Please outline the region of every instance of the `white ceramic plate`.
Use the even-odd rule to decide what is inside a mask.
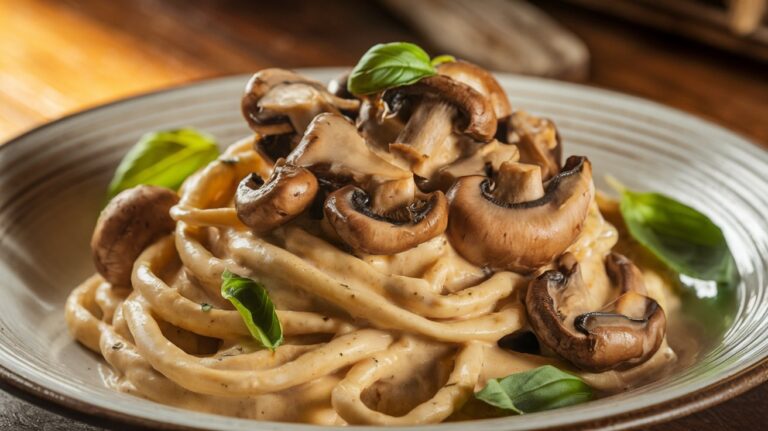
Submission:
[[[105,187],[123,153],[146,131],[191,125],[210,132],[226,144],[249,132],[239,112],[240,95],[248,76],[237,76],[204,82],[125,100],[71,116],[34,130],[0,147],[0,373],[11,383],[74,409],[150,425],[233,430],[293,430],[311,427],[248,421],[176,409],[106,389],[99,381],[100,360],[70,339],[63,322],[63,304],[69,291],[93,271],[88,244],[93,224],[103,201]],[[532,78],[503,75],[499,77],[514,105],[554,119],[563,137],[566,153],[587,155],[594,164],[598,188],[606,189],[601,176],[609,172],[633,189],[661,191],[704,211],[724,228],[744,281],[738,288],[735,321],[716,348],[703,355],[695,365],[675,375],[639,389],[583,405],[531,415],[418,428],[448,430],[500,430],[586,426],[591,428],[637,426],[689,413],[739,393],[764,379],[761,365],[768,355],[768,285],[768,153],[737,135],[689,115],[644,100],[592,88]],[[338,74],[339,70],[302,71],[324,81]]]

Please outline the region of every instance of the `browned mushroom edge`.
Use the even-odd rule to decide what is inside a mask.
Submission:
[[[405,205],[414,198],[413,174],[386,161],[369,148],[365,141],[353,124],[341,115],[325,113],[317,116],[308,127],[302,141],[287,158],[288,163],[307,168],[319,178],[331,184],[345,185],[351,183],[358,185],[372,195],[376,212],[384,212]]]
[[[141,185],[121,192],[113,198],[101,213],[92,236],[91,245],[94,263],[100,275],[112,285],[121,287],[130,286],[133,263],[147,246],[160,237],[171,232],[176,224],[169,214],[170,209],[178,203],[179,197],[173,190],[161,187],[146,185]]]
[[[572,156],[567,161],[563,171],[546,183],[543,195],[537,199],[511,203],[498,199],[500,189],[495,189],[490,179],[482,176],[470,176],[459,178],[447,194],[450,204],[450,215],[447,233],[453,247],[466,259],[476,265],[493,269],[530,272],[550,262],[565,251],[581,232],[593,194],[593,188],[590,163],[585,157]]]
[[[584,284],[578,263],[567,254],[559,269],[546,271],[530,283],[525,301],[530,324],[539,341],[576,366],[589,372],[601,372],[615,369],[623,370],[637,366],[648,360],[659,348],[666,332],[666,318],[663,310],[655,300],[645,296],[641,279],[632,279],[615,274],[618,268],[635,267],[627,258],[613,254],[608,256],[606,267],[611,277],[623,293],[613,302],[605,306],[603,310],[584,313],[574,318],[572,328],[566,326],[567,314],[562,309],[558,299],[589,289]],[[627,315],[638,310],[642,309],[642,315]],[[641,286],[640,292],[635,290],[635,286]]]
[[[324,213],[334,230],[345,243],[356,250],[371,254],[394,254],[414,247],[440,234],[446,229],[448,218],[448,207],[445,195],[441,192],[435,192],[422,199],[417,199],[406,206],[386,214],[380,214],[372,210],[370,196],[363,190],[353,185],[348,185],[330,194],[325,202]]]
[[[455,107],[462,114],[460,120],[464,123],[457,127],[463,133],[481,142],[489,142],[495,135],[497,126],[495,113],[490,101],[472,87],[442,75],[437,75],[422,79],[411,85],[393,88],[384,92],[383,98],[393,112],[398,111],[408,98],[429,96],[438,98],[445,101]]]
[[[439,74],[447,76],[454,80],[465,84],[471,87],[489,99],[494,110],[496,117],[500,119],[509,116],[512,110],[509,100],[505,92],[499,83],[489,71],[474,64],[463,60],[458,60],[453,62],[447,62],[440,64],[437,68]]]
[[[256,233],[264,233],[284,224],[298,216],[310,206],[318,190],[318,183],[314,175],[307,169],[286,164],[281,159],[276,166],[270,178],[265,182],[256,174],[252,174],[242,180],[237,189],[235,197],[235,206],[238,218],[247,226]]]
[[[251,77],[246,86],[241,102],[242,113],[252,130],[263,136],[289,134],[294,133],[303,134],[304,128],[314,116],[322,112],[356,112],[359,108],[359,99],[346,99],[332,95],[322,83],[309,79],[292,71],[276,68],[269,68],[258,72]],[[310,106],[301,106],[301,110],[308,111],[302,116],[301,125],[293,124],[292,120],[286,112],[276,112],[270,109],[264,109],[261,105],[263,98],[270,92],[278,88],[287,92],[291,85],[296,85],[311,88],[321,98]],[[291,107],[288,98],[285,111],[289,111]]]

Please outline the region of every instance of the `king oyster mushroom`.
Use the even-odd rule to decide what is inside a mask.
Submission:
[[[543,185],[540,168],[536,165],[508,162],[502,164],[493,182],[489,177],[475,175],[459,178],[447,194],[450,204],[450,217],[447,233],[452,245],[465,259],[479,266],[500,270],[530,272],[550,262],[565,251],[581,232],[593,194],[593,187],[590,162],[584,157],[572,156],[567,161],[562,172]]]
[[[422,79],[411,85],[386,90],[382,96],[391,112],[397,113],[409,104],[411,112],[406,124],[393,143],[389,144],[389,150],[398,162],[422,178],[430,179],[435,171],[459,158],[464,153],[459,142],[463,136],[473,141],[490,142],[494,137],[497,128],[495,112],[490,100],[471,87],[444,75],[437,75]]]
[[[578,310],[579,296],[587,295],[589,287],[582,278],[578,263],[570,253],[560,258],[559,269],[547,271],[530,283],[525,301],[530,323],[539,341],[578,367],[591,372],[599,372],[615,369],[627,369],[641,364],[647,360],[659,349],[666,332],[666,319],[664,311],[657,302],[648,296],[639,269],[626,257],[612,252],[606,259],[606,268],[613,285],[620,289],[619,297],[601,310],[584,312]]]
[[[288,70],[276,68],[268,68],[255,73],[247,84],[241,103],[242,112],[251,129],[260,135],[263,145],[276,148],[265,153],[273,159],[279,156],[284,156],[298,141],[313,118],[322,112],[343,113],[357,113],[360,104],[359,100],[340,97],[333,94],[320,83]]]
[[[551,120],[534,116],[523,111],[515,111],[507,121],[507,142],[516,145],[519,149],[521,162],[539,165],[542,170],[544,181],[558,174],[561,167],[562,151],[559,133]]]
[[[341,116],[332,114],[321,114],[314,119],[298,147],[288,156],[287,163],[311,170],[319,178],[331,184],[349,184],[330,193],[325,202],[324,215],[336,234],[348,245],[357,251],[373,254],[393,254],[413,247],[442,233],[447,225],[448,214],[447,201],[442,191],[423,196],[416,187],[411,172],[388,163],[369,148],[353,124]]]

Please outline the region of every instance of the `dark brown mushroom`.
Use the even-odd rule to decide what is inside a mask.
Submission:
[[[258,234],[267,232],[290,221],[305,211],[311,204],[318,190],[318,183],[314,175],[307,169],[286,164],[281,159],[277,164],[270,178],[265,182],[256,174],[252,174],[241,181],[236,191],[235,204],[238,218],[253,231]]]
[[[463,137],[476,141],[489,142],[494,138],[497,126],[495,113],[490,100],[469,86],[442,75],[425,78],[411,85],[386,90],[382,96],[392,112],[398,112],[406,105],[412,105],[412,111],[405,126],[393,143],[389,144],[389,150],[402,164],[421,177],[429,179],[435,171],[459,158],[463,154],[458,141]]]
[[[466,259],[476,265],[493,269],[530,272],[550,262],[565,251],[574,241],[580,233],[592,199],[593,188],[590,163],[585,157],[573,156],[568,159],[563,171],[542,186],[540,170],[535,166],[508,162],[502,166],[495,182],[485,176],[469,176],[460,178],[449,191],[450,215],[447,233],[452,245]]]
[[[569,310],[565,303],[567,298],[588,294],[589,289],[581,275],[578,264],[571,254],[564,255],[559,269],[547,271],[530,283],[525,301],[530,323],[540,342],[578,367],[591,372],[601,372],[614,369],[623,370],[639,365],[648,360],[659,348],[666,333],[666,319],[664,311],[656,301],[646,295],[641,273],[629,259],[614,253],[606,258],[606,268],[613,283],[621,292],[617,299],[600,310],[583,313],[573,317],[574,310]]]
[[[335,96],[346,99],[353,99],[357,98],[348,90],[348,81],[351,71],[352,70],[346,70],[335,78],[329,81],[327,88],[329,92]]]
[[[542,176],[546,180],[558,174],[561,168],[562,148],[559,134],[553,122],[548,119],[536,117],[523,111],[515,111],[508,120],[507,142],[518,146],[520,153],[520,162],[539,165],[542,170]]]
[[[448,206],[444,193],[437,191],[423,198],[414,200],[406,206],[385,214],[372,211],[369,195],[363,190],[353,185],[348,185],[330,194],[324,206],[325,216],[340,238],[353,249],[371,254],[390,255],[412,248],[435,237],[445,231],[448,219]]]
[[[508,116],[513,112],[508,98],[502,87],[490,72],[474,64],[460,60],[452,62],[446,62],[439,65],[437,69],[439,74],[450,77],[454,80],[465,84],[471,87],[490,100],[491,104],[498,119],[504,118]]]
[[[359,101],[355,99],[345,99],[331,94],[321,83],[309,79],[289,70],[271,68],[258,71],[248,82],[241,102],[242,112],[251,129],[263,136],[295,133],[302,135],[306,127],[317,114],[324,112],[339,113],[345,111],[356,112],[359,108]]]
[[[178,203],[179,197],[173,190],[157,186],[141,185],[121,192],[113,198],[101,213],[96,225],[91,242],[94,263],[98,271],[106,281],[117,287],[129,287],[134,262],[145,248],[160,237],[169,233],[174,229],[175,223],[169,214],[170,209]]]

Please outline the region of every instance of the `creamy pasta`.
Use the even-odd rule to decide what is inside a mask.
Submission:
[[[182,408],[252,419],[334,425],[354,424],[407,425],[484,417],[489,413],[472,402],[472,395],[490,380],[550,363],[577,375],[598,391],[608,394],[632,388],[666,372],[677,357],[664,338],[639,364],[594,372],[576,366],[544,344],[536,355],[514,350],[498,340],[532,330],[525,296],[530,282],[558,265],[553,260],[532,271],[508,270],[473,264],[458,251],[448,232],[441,232],[407,249],[388,254],[374,254],[346,245],[328,224],[328,217],[317,218],[309,209],[264,232],[244,224],[235,203],[241,180],[254,173],[266,181],[281,164],[264,154],[265,135],[257,133],[230,146],[220,158],[186,180],[169,212],[175,225],[170,233],[153,239],[130,264],[130,282],[119,286],[96,274],[74,289],[66,304],[66,321],[74,337],[88,348],[102,355],[113,371],[104,383],[117,390]],[[592,194],[579,233],[563,252],[577,260],[586,289],[581,295],[562,299],[561,309],[580,311],[600,310],[619,296],[604,263],[619,239],[616,228],[605,220]],[[241,315],[221,295],[221,275],[225,270],[260,281],[266,288],[277,310],[285,341],[272,352],[259,346],[251,337]],[[643,267],[646,293],[669,315],[678,307],[665,279],[656,269]],[[326,104],[312,109],[294,107],[282,113],[297,131],[317,127],[317,113],[345,111]],[[370,130],[368,140],[375,154],[390,163],[395,174],[408,167],[396,154],[374,146]],[[436,184],[445,179],[435,175],[439,168],[421,163],[419,170]],[[456,144],[456,155],[447,155],[439,164],[457,166],[454,161],[469,152]],[[363,156],[336,154],[352,167]],[[403,180],[384,170],[376,174],[390,181]],[[269,102],[274,105],[288,96],[273,93]],[[615,211],[609,202],[602,210]],[[310,84],[308,92],[321,92]]]

